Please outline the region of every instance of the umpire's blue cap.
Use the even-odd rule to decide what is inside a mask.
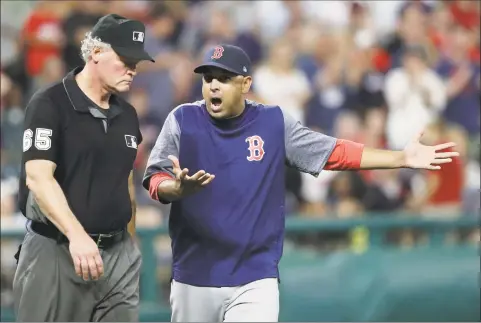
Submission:
[[[245,51],[239,47],[231,45],[222,44],[213,47],[208,50],[204,56],[202,64],[198,66],[194,69],[194,73],[201,74],[205,72],[210,67],[217,67],[228,71],[238,75],[248,76],[251,72],[251,61]]]

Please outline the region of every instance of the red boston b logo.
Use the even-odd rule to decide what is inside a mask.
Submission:
[[[224,49],[222,46],[218,46],[216,47],[215,48],[213,54],[211,57],[213,59],[218,59],[222,57]]]
[[[245,141],[249,144],[248,151],[249,149],[249,156],[247,156],[247,160],[250,161],[261,161],[265,153],[263,146],[264,146],[264,142],[260,136],[255,135],[255,136],[248,137]]]

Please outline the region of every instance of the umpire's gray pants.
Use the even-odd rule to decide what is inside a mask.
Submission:
[[[105,250],[99,249],[104,265],[104,275],[96,281],[85,281],[80,277],[76,275],[72,259],[67,244],[59,244],[54,240],[50,239],[29,231],[24,239],[13,284],[14,302],[15,312],[17,321],[23,322],[28,321],[45,322],[52,321],[107,321],[111,322],[126,321],[133,321],[138,322],[139,306],[139,280],[142,256],[129,234],[125,234],[124,240]]]

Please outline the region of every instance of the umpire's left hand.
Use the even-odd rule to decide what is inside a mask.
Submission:
[[[103,262],[98,247],[93,240],[87,233],[83,232],[69,237],[69,249],[75,268],[76,274],[82,277],[85,281],[89,280],[89,273],[92,280],[97,280],[104,272]]]

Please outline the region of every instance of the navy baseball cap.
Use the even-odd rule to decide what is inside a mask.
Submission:
[[[103,42],[110,44],[112,48],[118,55],[129,59],[142,60],[147,60],[155,62],[153,58],[144,50],[145,29],[145,25],[141,22],[137,20],[132,20],[116,14],[110,14],[100,18],[96,24],[92,29],[92,37],[98,37]]]
[[[251,72],[251,63],[250,59],[244,50],[239,47],[231,45],[217,45],[207,51],[203,59],[203,63],[194,69],[194,73],[201,74],[205,72],[210,67],[217,67],[228,71],[238,75],[248,76]]]

